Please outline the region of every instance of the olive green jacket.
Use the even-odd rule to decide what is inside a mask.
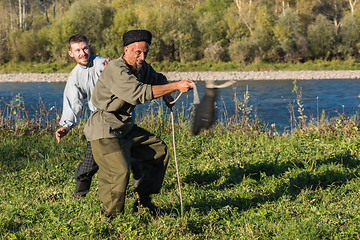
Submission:
[[[131,130],[134,124],[134,120],[131,114],[136,105],[146,103],[144,102],[153,100],[152,85],[160,85],[168,83],[166,77],[160,73],[157,73],[148,63],[144,62],[140,73],[134,73],[121,57],[117,59],[110,61],[100,76],[95,86],[92,97],[92,101],[97,110],[92,113],[87,122],[84,130],[87,140],[90,141],[106,138],[112,138],[114,137],[121,138]]]

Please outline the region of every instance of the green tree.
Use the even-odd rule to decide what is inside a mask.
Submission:
[[[35,58],[38,54],[39,47],[38,44],[38,39],[35,31],[34,30],[30,30],[26,31],[17,30],[17,31],[11,33],[10,37],[11,45],[11,51],[13,59],[23,61],[30,61],[35,60]]]
[[[132,29],[136,28],[137,21],[137,17],[135,13],[136,6],[132,4],[128,4],[126,8],[122,9],[123,8],[118,8],[114,15],[113,23],[107,36],[112,42],[111,47],[115,52],[111,54],[114,57],[118,58],[123,51],[123,42],[122,37],[125,32]]]
[[[198,59],[199,53],[197,47],[200,43],[199,38],[200,40],[199,32],[197,28],[194,20],[189,12],[179,12],[179,19],[176,30],[175,35],[175,49],[178,49],[177,58],[182,62],[186,62],[193,61]]]
[[[56,61],[65,61],[69,62],[71,60],[70,59],[67,53],[68,51],[67,41],[71,35],[67,35],[63,30],[63,23],[60,19],[56,21],[50,26],[48,27],[43,27],[43,31],[48,32],[48,37],[50,41],[50,43],[47,48],[49,49],[51,56],[51,60]]]
[[[217,57],[208,55],[216,48],[221,51],[223,46],[227,46],[229,42],[226,37],[227,37],[227,32],[228,26],[224,20],[209,12],[204,12],[201,16],[197,21],[197,28],[200,32],[202,45],[204,50],[202,51],[206,58],[222,58],[223,54],[218,55]]]
[[[233,1],[206,0],[203,4],[197,5],[197,7],[194,11],[194,21],[196,21],[196,27],[200,34],[200,45],[198,45],[199,52],[201,58],[204,56],[209,59],[218,60],[225,60],[226,55],[224,49],[227,48],[230,42],[228,38],[228,22],[224,13],[230,6],[233,6]]]
[[[359,54],[360,44],[359,40],[360,36],[360,26],[358,22],[354,16],[350,13],[348,13],[341,21],[341,27],[339,33],[339,34],[341,41],[338,47],[338,51],[340,55],[351,56],[351,57],[360,55]]]
[[[230,43],[228,52],[231,59],[233,61],[237,63],[241,63],[245,66],[247,62],[252,63],[259,54],[259,49],[256,40],[252,38],[244,38],[240,39],[234,40]]]
[[[302,60],[304,56],[297,50],[302,46],[298,46],[299,40],[301,38],[299,24],[299,15],[290,8],[287,8],[282,15],[281,13],[274,28],[274,36],[280,47],[283,52],[285,61],[289,61],[296,62]]]
[[[265,7],[259,7],[256,15],[254,20],[254,28],[252,37],[255,41],[260,51],[260,55],[258,56],[260,59],[264,59],[268,53],[269,50],[273,47],[274,41],[273,37],[274,35],[273,30],[274,20],[272,16],[268,14],[268,13]]]
[[[156,11],[156,27],[154,30],[154,40],[151,47],[151,60],[158,61],[164,61],[169,62],[179,60],[176,56],[176,36],[178,25],[179,11],[183,10],[182,6],[173,7],[175,6],[171,4],[166,4],[164,3],[161,8],[157,8],[153,10]]]
[[[311,24],[308,29],[308,35],[309,47],[313,54],[313,57],[317,58],[321,58],[328,59],[332,57],[334,53],[335,46],[336,40],[336,35],[337,27],[329,20],[323,15],[319,14],[316,19],[315,23]]]
[[[239,40],[244,37],[248,37],[252,34],[251,33],[245,22],[242,20],[239,14],[239,10],[237,8],[234,3],[234,5],[232,5],[224,11],[224,17],[223,17],[226,22],[227,26],[226,38],[230,41]]]
[[[358,38],[360,16],[359,11],[360,5],[352,0],[275,0],[271,1],[261,0],[102,0],[48,0],[44,1],[32,0],[0,0],[0,62],[15,60],[34,61],[34,60],[69,61],[67,43],[69,36],[76,33],[83,33],[88,37],[94,53],[113,58],[119,57],[123,53],[122,34],[131,29],[145,28],[153,33],[153,41],[147,61],[176,61],[187,62],[206,58],[207,59],[226,61],[230,59],[238,62],[255,61],[303,61],[307,58],[327,58],[349,56],[360,58]],[[320,12],[323,16],[318,16]],[[25,42],[27,47],[23,47]]]
[[[202,40],[206,42],[210,41],[211,43],[222,42],[224,45],[227,41],[226,37],[228,28],[227,23],[224,19],[224,13],[229,6],[233,4],[232,1],[206,0],[203,5],[199,5],[198,9],[195,9],[194,14],[197,20],[197,26],[202,36]]]
[[[51,40],[51,45],[50,47],[53,58],[57,60],[65,60],[70,61],[67,52],[68,51],[67,42],[68,38],[72,35],[80,33],[85,35],[89,39],[89,43],[93,51],[94,52],[102,47],[102,39],[104,28],[104,19],[108,17],[109,21],[113,21],[110,16],[105,16],[105,12],[101,4],[95,1],[79,0],[72,4],[67,14],[61,19],[57,19],[50,27],[51,35],[48,36]]]
[[[89,40],[90,44],[97,49],[100,47],[102,38],[101,39],[103,29],[105,16],[103,16],[102,6],[97,1],[78,0],[71,5],[69,13],[65,17],[62,22],[62,31],[64,35],[68,37],[74,34],[81,33],[85,35]],[[112,21],[111,17],[109,20]]]
[[[350,7],[348,0],[329,0],[325,1],[318,1],[316,5],[314,6],[312,10],[314,15],[322,14],[323,15],[328,19],[333,22],[335,26],[339,26],[338,25],[343,15],[344,11],[348,11]]]

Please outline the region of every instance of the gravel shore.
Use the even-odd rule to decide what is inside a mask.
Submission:
[[[170,81],[176,81],[188,78],[192,80],[215,80],[213,81],[222,80],[288,80],[294,79],[301,80],[324,79],[356,79],[360,78],[360,70],[338,70],[334,71],[247,71],[239,72],[235,71],[225,72],[169,72],[163,73],[168,79]],[[48,74],[34,73],[26,73],[24,74],[0,74],[0,82],[66,82],[70,73],[52,73]]]

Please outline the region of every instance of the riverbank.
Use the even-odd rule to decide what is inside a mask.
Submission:
[[[305,71],[248,71],[210,72],[169,72],[163,73],[168,79],[170,81],[176,81],[188,78],[192,80],[225,80],[223,81],[232,80],[287,80],[291,79],[304,80],[329,79],[360,79],[360,70],[345,70],[323,71]],[[25,73],[23,74],[0,74],[0,82],[66,82],[70,73],[47,73],[43,74],[39,73]]]

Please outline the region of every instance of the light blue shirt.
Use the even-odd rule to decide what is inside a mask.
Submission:
[[[88,106],[91,111],[95,111],[96,109],[93,104],[91,100],[92,93],[95,85],[101,73],[100,73],[104,68],[103,63],[106,58],[99,56],[95,55],[91,55],[90,60],[88,66],[84,66],[77,64],[70,74],[64,90],[63,97],[63,109],[62,116],[59,123],[62,127],[67,127],[70,129],[79,124],[80,116],[84,106],[84,100],[87,99],[88,101]]]

